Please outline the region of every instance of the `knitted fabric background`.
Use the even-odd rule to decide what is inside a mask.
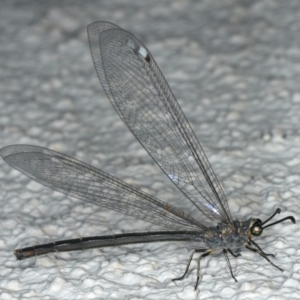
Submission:
[[[14,1],[2,0],[0,13],[0,148],[12,144],[31,144],[46,147],[75,157],[125,181],[165,201],[191,212],[193,208],[155,164],[119,118],[102,89],[93,66],[87,39],[86,25],[99,20],[110,21],[133,33],[148,47],[165,76],[202,145],[226,193],[234,220],[255,217],[265,220],[278,206],[283,210],[276,219],[293,214],[299,220],[300,176],[300,2],[273,0],[256,1],[238,0],[182,1],[178,0],[124,1]],[[18,262],[13,255],[13,249],[70,238],[164,229],[109,210],[62,195],[30,180],[0,160],[0,299],[231,299],[300,299],[299,288],[300,271],[299,227],[288,221],[267,229],[255,241],[268,253],[276,254],[272,261],[285,270],[281,273],[257,254],[244,250],[241,257],[230,259],[237,283],[231,278],[224,256],[212,256],[202,260],[199,288],[194,292],[196,278],[196,256],[192,263],[188,276],[182,281],[174,282],[170,279],[182,276],[191,251],[201,246],[196,243],[176,242],[141,244],[43,256]],[[205,222],[206,226],[216,226],[215,221]]]

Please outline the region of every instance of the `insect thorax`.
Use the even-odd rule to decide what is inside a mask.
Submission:
[[[230,226],[225,224],[220,223],[215,227],[210,228],[212,233],[206,234],[204,239],[207,245],[212,249],[228,249],[226,248],[235,249],[242,248],[247,242],[249,238],[249,231],[251,226],[253,222],[253,219],[248,219],[250,220],[242,221],[238,220],[234,221],[234,226]]]

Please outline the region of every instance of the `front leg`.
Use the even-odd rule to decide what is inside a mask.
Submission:
[[[250,241],[252,242],[248,241],[249,246],[250,244],[250,247],[252,243],[254,246],[257,246],[255,247],[265,255],[268,256],[273,256],[271,257],[275,258],[275,255],[273,254],[268,254],[263,251],[259,245],[252,240]]]
[[[250,250],[257,253],[265,259],[272,265],[278,269],[283,272],[283,269],[282,269],[273,263],[267,256],[264,252],[258,249],[253,248],[251,247],[247,244],[246,243],[245,247]]]

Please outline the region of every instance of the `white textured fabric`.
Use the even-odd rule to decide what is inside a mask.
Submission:
[[[224,185],[233,217],[241,219],[252,217],[265,219],[279,206],[282,210],[280,217],[292,215],[298,220],[300,191],[300,132],[299,128],[300,98],[299,76],[300,70],[299,18],[300,6],[299,1],[160,1],[13,1],[3,0],[0,11],[0,146],[19,143],[39,145],[71,155],[141,188],[165,201],[186,209],[192,209],[184,198],[154,164],[118,117],[105,95],[94,70],[88,46],[86,27],[89,23],[100,20],[111,21],[133,33],[147,45],[160,67],[197,135],[219,179]],[[183,243],[164,243],[137,245],[52,255],[17,262],[12,252],[16,248],[69,238],[85,236],[160,229],[152,225],[63,196],[29,180],[0,160],[0,299],[232,299],[300,299],[299,286],[299,226],[288,222],[266,229],[262,236],[254,240],[268,253],[276,253],[276,258],[272,260],[286,271],[281,273],[256,254],[244,251],[239,259],[230,258],[238,284],[231,277],[223,256],[207,258],[202,261],[199,289],[195,292],[196,260],[193,261],[187,279],[175,283],[170,280],[183,274],[190,252],[200,245]]]

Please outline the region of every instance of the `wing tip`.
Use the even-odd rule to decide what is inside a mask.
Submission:
[[[24,144],[12,144],[14,145],[9,145],[4,147],[0,149],[0,156],[4,159],[11,155],[27,152],[40,152],[45,148],[37,146]]]
[[[88,36],[90,36],[90,34],[94,34],[97,33],[98,35],[104,31],[110,29],[116,28],[120,28],[119,26],[111,22],[105,21],[97,21],[88,25],[87,28]]]

